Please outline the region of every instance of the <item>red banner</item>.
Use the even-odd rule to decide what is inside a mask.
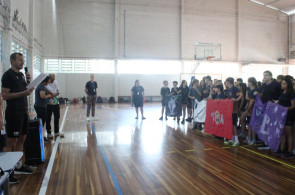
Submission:
[[[232,139],[233,131],[232,113],[233,111],[233,101],[231,100],[207,100],[206,116],[205,125],[205,133],[206,133],[229,139]]]

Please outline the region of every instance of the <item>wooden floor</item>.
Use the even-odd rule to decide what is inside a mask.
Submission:
[[[170,117],[168,121],[159,121],[160,104],[145,104],[145,111],[146,120],[135,120],[135,109],[127,105],[106,105],[97,106],[97,115],[99,120],[90,124],[85,122],[85,108],[81,105],[70,105],[63,130],[66,136],[59,144],[46,194],[68,195],[79,194],[83,195],[98,194],[116,194],[120,191],[124,194],[227,194],[295,194],[295,160],[285,160],[275,157],[268,151],[263,153],[254,147],[246,146],[234,148],[225,146],[221,141],[215,140],[212,136],[191,130],[191,125],[177,125]],[[46,162],[36,170],[34,175],[28,176],[19,176],[21,183],[11,186],[11,194],[38,194],[41,186],[54,143],[46,144]],[[254,155],[253,151],[260,153]]]

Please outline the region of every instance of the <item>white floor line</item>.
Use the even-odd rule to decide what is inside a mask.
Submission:
[[[47,189],[51,174],[54,163],[55,158],[57,150],[60,140],[60,136],[58,136],[54,145],[51,155],[46,171],[39,193],[39,195],[45,195],[47,190]],[[69,107],[67,105],[66,109],[59,131],[62,132],[63,130],[64,125],[68,110]]]

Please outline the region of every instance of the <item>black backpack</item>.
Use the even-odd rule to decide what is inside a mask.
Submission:
[[[99,97],[98,95],[97,99],[97,103],[103,103],[103,101],[100,95]]]
[[[58,98],[60,104],[64,104],[65,103],[64,98],[60,97],[61,98]]]
[[[109,102],[110,103],[115,103],[115,101],[114,97],[110,97]]]
[[[84,97],[81,99],[83,103],[86,103],[86,98]]]

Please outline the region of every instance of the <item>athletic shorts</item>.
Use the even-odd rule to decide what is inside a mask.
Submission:
[[[189,99],[187,104],[187,108],[192,109],[193,107],[193,101],[190,99]]]
[[[236,126],[237,126],[238,120],[238,114],[237,113],[233,113],[232,115],[233,125]]]
[[[285,124],[285,126],[292,126],[293,128],[294,122],[295,116],[294,118],[293,113],[288,112]]]
[[[22,135],[27,135],[29,123],[29,115],[26,111],[26,113],[6,112],[5,113],[6,127],[7,137],[10,138],[16,138],[21,136]]]

